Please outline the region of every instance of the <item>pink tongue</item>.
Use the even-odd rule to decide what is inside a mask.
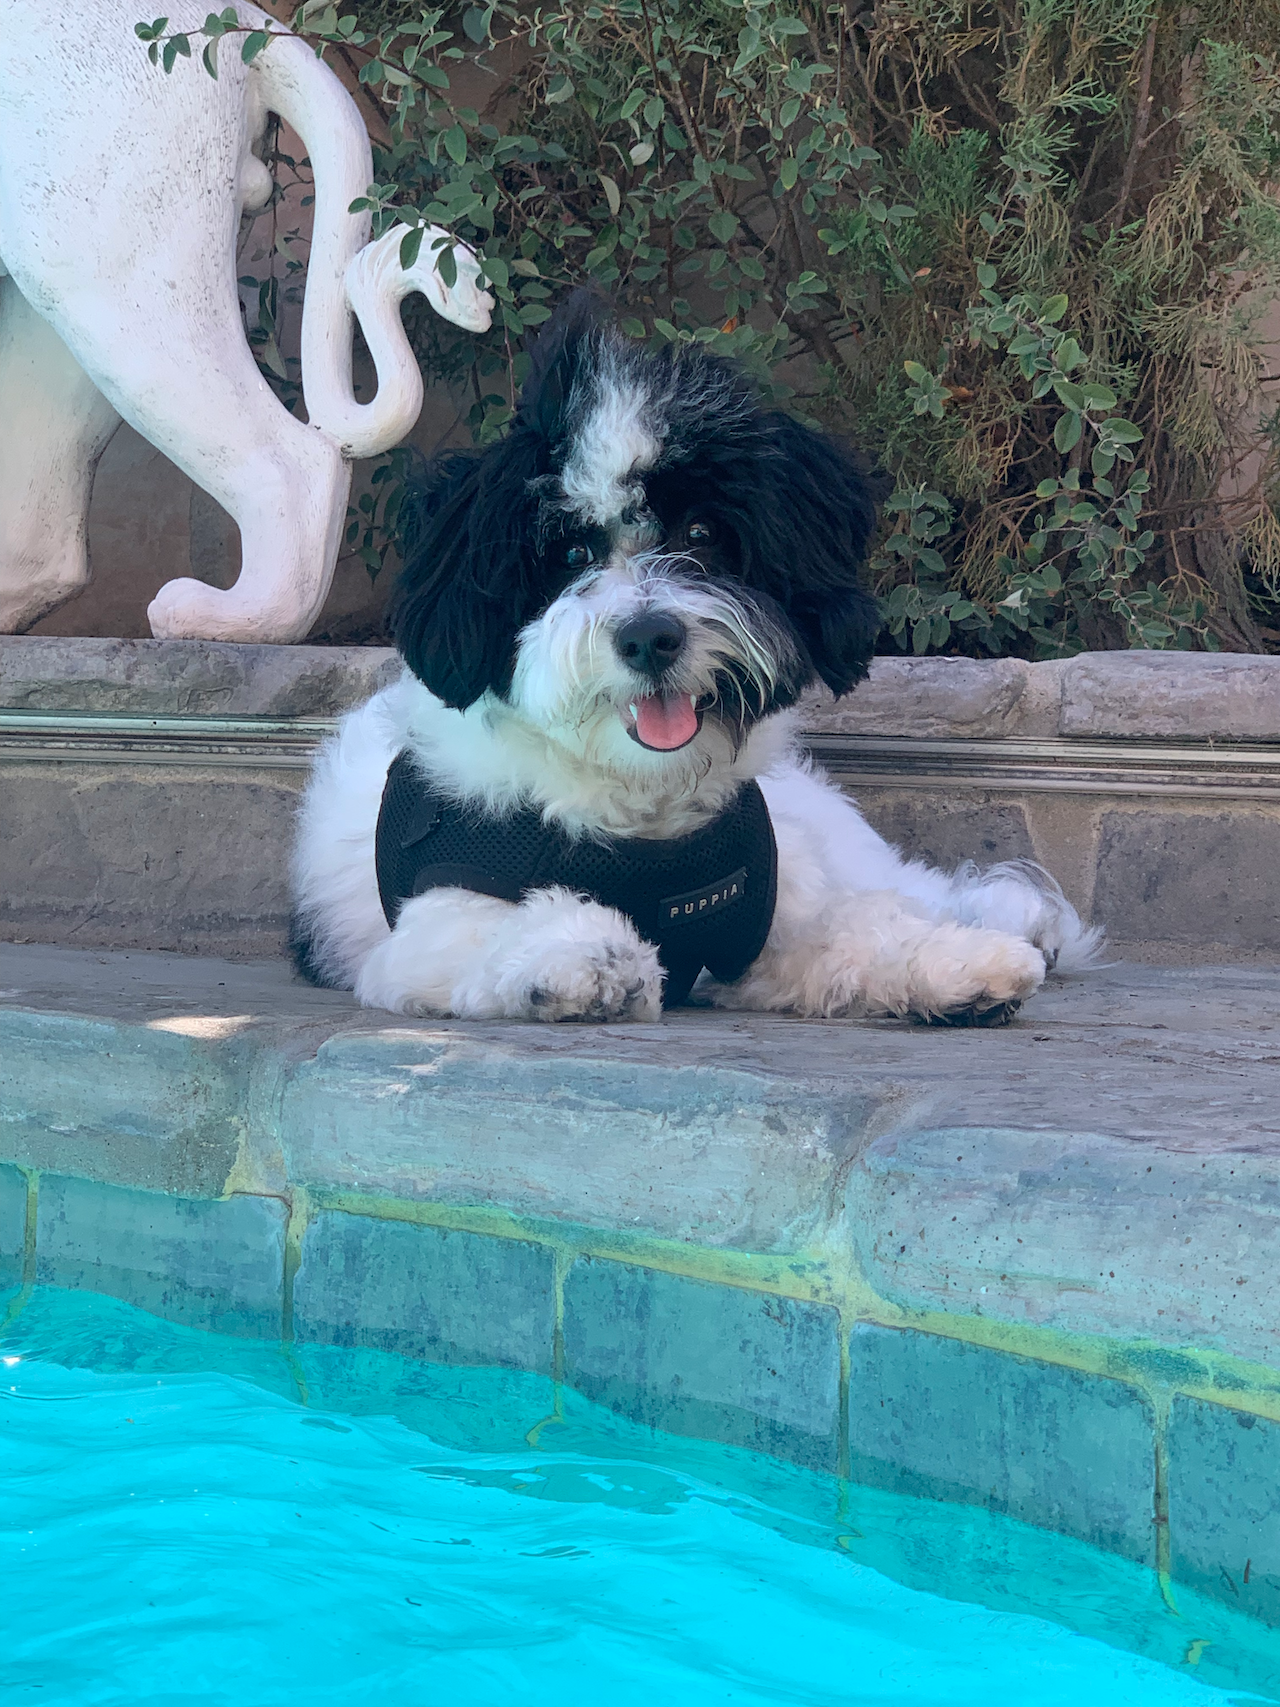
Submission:
[[[673,696],[651,695],[635,701],[637,737],[645,746],[659,750],[675,750],[687,744],[697,733],[698,724],[697,713],[688,695]]]

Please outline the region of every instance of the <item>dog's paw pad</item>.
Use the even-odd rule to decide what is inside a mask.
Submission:
[[[983,1007],[973,1005],[945,1013],[917,1016],[920,1022],[927,1025],[966,1028],[999,1028],[1011,1023],[1023,1004],[1018,1000],[1010,1000]]]
[[[522,1016],[549,1023],[594,1023],[655,1017],[660,1007],[660,974],[655,951],[645,944],[605,944],[589,947],[578,945],[546,950],[535,980],[525,985],[516,998],[516,1009]]]

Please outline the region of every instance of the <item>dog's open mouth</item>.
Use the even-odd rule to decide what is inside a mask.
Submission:
[[[631,738],[650,751],[674,752],[688,745],[698,734],[707,702],[687,693],[667,695],[657,693],[638,697],[630,703],[624,723]]]

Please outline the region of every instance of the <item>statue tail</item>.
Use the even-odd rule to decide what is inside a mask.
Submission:
[[[493,300],[478,288],[476,259],[461,245],[455,246],[457,285],[447,290],[436,270],[435,238],[446,234],[429,230],[413,269],[400,267],[398,246],[407,228],[399,226],[370,245],[370,214],[349,212],[351,201],[363,196],[373,177],[370,142],[356,103],[330,69],[299,37],[273,34],[273,39],[253,63],[265,105],[284,119],[302,138],[312,165],[315,191],[313,232],[303,307],[301,350],[303,395],[311,424],[334,440],[346,458],[371,457],[399,442],[414,425],[422,405],[423,381],[398,315],[399,300],[415,289],[427,294],[437,311],[468,330],[485,331],[490,322]],[[353,316],[358,317],[375,365],[378,389],[371,403],[356,402],[351,365]]]

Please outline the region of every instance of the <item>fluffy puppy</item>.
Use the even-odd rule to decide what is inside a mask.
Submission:
[[[866,674],[877,626],[876,604],[858,582],[874,512],[862,474],[834,441],[760,405],[742,374],[696,347],[654,357],[602,325],[588,304],[573,302],[543,331],[511,431],[487,451],[439,458],[405,508],[405,565],[391,620],[407,668],[401,680],[349,716],[318,760],[305,797],[295,860],[295,960],[306,975],[390,1011],[490,1019],[648,1020],[692,989],[717,1005],[824,1016],[893,1015],[989,1024],[1007,1018],[1053,967],[1083,967],[1097,945],[1050,877],[1026,863],[945,874],[903,859],[797,751],[794,703],[815,680],[844,695]]]

